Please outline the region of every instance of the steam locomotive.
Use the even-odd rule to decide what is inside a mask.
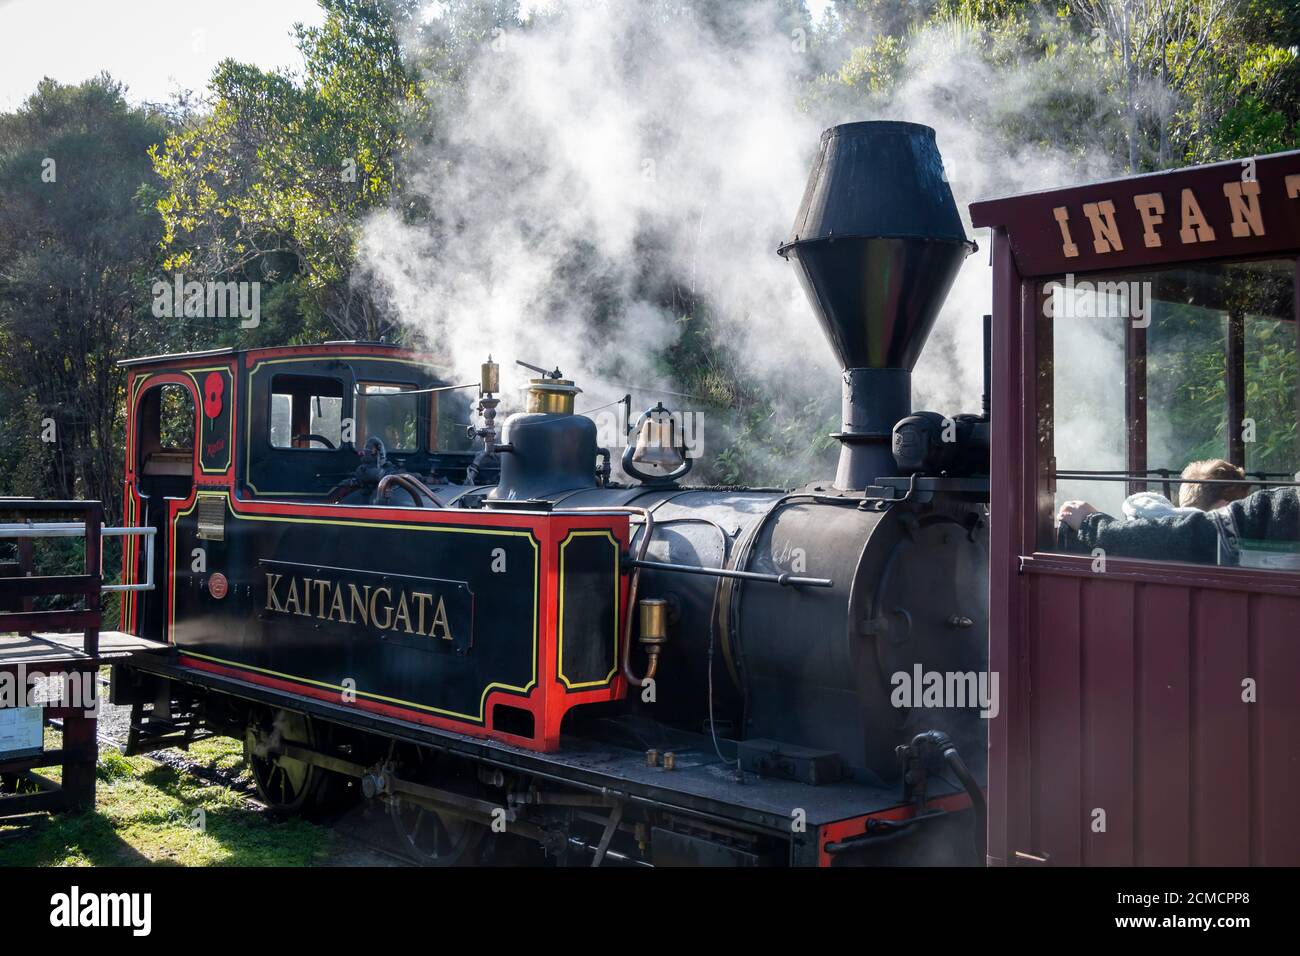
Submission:
[[[500,369],[485,362],[469,437],[457,421],[471,411],[462,386],[440,379],[429,356],[373,342],[197,353],[128,360],[127,524],[156,528],[157,548],[127,547],[124,579],[157,582],[123,601],[123,630],[168,642],[170,654],[116,665],[111,699],[133,709],[128,750],[139,753],[220,733],[242,739],[260,797],[276,812],[326,812],[353,799],[391,817],[399,842],[422,863],[437,864],[543,859],[564,864],[836,865],[910,862],[982,864],[985,734],[977,703],[899,696],[900,686],[928,675],[977,675],[987,670],[988,416],[912,412],[909,376],[962,261],[976,248],[964,233],[931,128],[900,122],[862,122],[827,129],[789,240],[781,245],[845,371],[837,476],[793,491],[687,486],[691,460],[673,413],[661,403],[640,416],[616,473],[591,418],[574,413],[579,386],[557,370],[535,370],[524,410],[496,427]],[[166,435],[168,401],[178,393],[196,404],[193,449],[177,448]]]

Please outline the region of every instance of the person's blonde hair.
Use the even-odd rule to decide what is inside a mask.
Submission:
[[[1188,483],[1180,485],[1179,496],[1180,506],[1207,510],[1221,500],[1229,502],[1242,499],[1252,492],[1249,484],[1210,484]],[[1244,469],[1223,459],[1209,459],[1189,463],[1180,475],[1184,479],[1199,479],[1211,481],[1229,481],[1245,478]]]

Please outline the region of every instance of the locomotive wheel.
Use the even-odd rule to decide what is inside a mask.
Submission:
[[[282,742],[308,747],[315,746],[315,735],[310,720],[303,715],[284,710],[265,712],[249,724],[245,734],[244,753],[259,797],[271,811],[282,814],[311,813],[317,806],[327,783],[326,772],[312,764],[277,753],[260,756],[256,753],[257,730],[261,729],[273,744]]]
[[[395,794],[388,801],[388,809],[401,849],[412,861],[422,866],[455,866],[474,862],[478,848],[486,831],[482,825],[470,819],[443,811],[437,811]]]
[[[448,810],[432,808],[393,792],[387,799],[387,809],[401,851],[417,865],[434,867],[472,864],[478,861],[478,850],[488,829],[475,820]],[[468,795],[477,793],[478,787],[473,767],[450,761],[425,748],[401,746],[394,750],[399,773],[412,781],[451,789]]]

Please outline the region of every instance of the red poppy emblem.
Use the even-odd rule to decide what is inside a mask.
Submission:
[[[224,380],[221,374],[217,372],[212,372],[206,378],[204,384],[204,413],[210,419],[215,419],[222,413],[222,396],[224,389]]]

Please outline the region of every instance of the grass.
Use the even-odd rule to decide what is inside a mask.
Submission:
[[[124,757],[110,748],[100,747],[96,810],[76,815],[39,815],[0,822],[0,866],[107,866],[132,865],[229,866],[303,866],[326,862],[335,847],[335,835],[327,828],[298,819],[275,819],[226,786],[208,782],[145,757]],[[186,757],[195,763],[248,777],[239,743],[221,737],[195,743]],[[47,731],[47,747],[58,746],[58,732]],[[57,780],[58,770],[41,770],[41,774]]]

